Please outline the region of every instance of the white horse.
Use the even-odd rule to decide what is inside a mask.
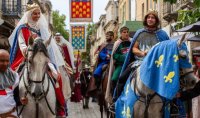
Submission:
[[[136,74],[136,75],[135,79],[132,79],[131,83],[131,87],[134,92],[137,96],[140,96],[134,105],[134,109],[133,114],[134,114],[134,118],[162,118],[163,116],[163,108],[164,103],[163,100],[156,92],[149,88],[145,85],[144,84],[140,78],[140,67],[138,67],[134,74]],[[184,83],[183,84],[186,89],[193,87],[196,83],[197,81],[197,77],[194,75],[193,70],[192,68],[180,68],[181,70],[180,79],[180,83]],[[181,59],[185,59],[189,57],[188,56],[186,52],[182,51],[179,50],[179,55],[177,56]],[[183,35],[182,39],[179,40],[177,46],[183,45],[182,44],[185,37]],[[171,91],[167,91],[165,92],[169,92]],[[170,68],[169,66],[168,68]],[[153,77],[152,79],[154,79]],[[134,75],[133,76],[134,78]]]
[[[48,65],[49,59],[47,51],[46,46],[43,44],[42,39],[38,39],[33,43],[32,50],[28,51],[28,55],[27,59],[25,63],[25,67],[22,74],[19,86],[20,98],[26,96],[28,99],[28,104],[19,108],[17,112],[21,112],[21,116],[24,118],[55,118],[56,116],[56,97],[53,82],[54,84],[54,79],[50,77],[48,73]]]

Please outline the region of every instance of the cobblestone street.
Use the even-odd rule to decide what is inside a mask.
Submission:
[[[95,102],[91,102],[91,101],[90,99],[89,108],[90,109],[83,109],[82,106],[82,102],[78,103],[70,102],[69,100],[68,105],[68,110],[69,116],[66,118],[101,118],[101,117],[98,104]],[[105,112],[103,118],[106,118],[106,114]]]

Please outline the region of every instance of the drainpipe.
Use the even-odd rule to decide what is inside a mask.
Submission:
[[[132,13],[131,8],[131,0],[129,0],[129,22],[131,19],[131,11]]]

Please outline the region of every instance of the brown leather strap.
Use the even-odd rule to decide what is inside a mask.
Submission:
[[[12,110],[6,113],[0,114],[0,118],[16,118],[18,117],[11,114],[16,111],[16,110],[15,106]]]

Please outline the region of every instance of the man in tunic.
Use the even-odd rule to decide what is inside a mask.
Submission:
[[[101,81],[103,70],[105,70],[105,69],[110,61],[111,54],[113,46],[114,33],[112,31],[108,31],[106,34],[106,42],[104,43],[100,46],[99,47],[98,51],[99,51],[98,59],[96,63],[97,65],[93,75],[95,79],[95,82],[96,84],[98,90],[101,82]]]
[[[121,28],[120,29],[120,35],[121,35],[120,37],[114,44],[111,56],[110,66],[109,71],[108,81],[106,93],[105,99],[106,97],[107,102],[112,103],[112,95],[118,79],[125,59],[127,53],[131,42],[130,43],[129,33],[129,29],[127,27],[123,27]]]
[[[18,86],[19,82],[19,77],[17,73],[13,71],[12,70],[12,69],[8,67],[9,63],[9,55],[8,51],[4,50],[5,49],[0,49],[0,118],[8,118],[6,117],[13,118],[17,118],[16,105],[16,103],[14,97],[14,89]]]
[[[144,28],[138,30],[131,41],[130,49],[123,65],[123,66],[120,77],[117,84],[116,91],[115,90],[116,94],[114,96],[114,100],[116,100],[119,96],[120,95],[127,80],[132,70],[137,68],[142,62],[144,58],[148,52],[153,46],[159,42],[167,40],[169,40],[169,38],[165,31],[164,31],[159,27],[160,25],[160,21],[158,17],[157,11],[151,10],[153,11],[149,11],[148,14],[147,13],[143,22]]]
[[[92,74],[89,69],[91,68],[87,65],[84,66],[86,67],[84,67],[82,72],[81,73],[80,77],[81,85],[81,93],[83,97],[83,101],[82,99],[83,103],[83,108],[86,109],[84,108],[89,108],[88,103],[89,105],[89,97],[87,91],[88,93],[88,90],[90,79],[92,76]]]

